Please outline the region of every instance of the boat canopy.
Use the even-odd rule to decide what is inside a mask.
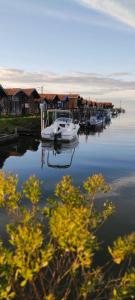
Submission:
[[[70,123],[72,122],[72,119],[71,118],[63,117],[59,117],[61,118],[57,118],[55,121],[55,122],[59,122]]]

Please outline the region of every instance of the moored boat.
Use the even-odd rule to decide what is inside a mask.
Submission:
[[[111,122],[111,118],[112,114],[110,110],[105,110],[104,113],[105,117],[105,121],[109,122],[110,120]]]
[[[91,116],[89,121],[90,125],[90,126],[95,127],[96,126],[100,126],[104,125],[105,121],[105,116],[104,115],[99,113],[100,114],[97,114],[93,116]]]
[[[112,112],[112,117],[117,117],[118,116],[118,112],[117,109],[113,109]]]
[[[41,135],[42,139],[46,140],[55,141],[60,141],[69,142],[74,140],[77,136],[79,128],[79,124],[75,124],[72,119],[73,118],[61,117],[59,118],[57,118],[52,125],[45,128],[41,131]]]

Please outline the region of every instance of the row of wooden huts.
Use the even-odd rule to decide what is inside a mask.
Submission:
[[[77,108],[83,109],[89,107],[102,107],[109,108],[113,107],[112,103],[108,102],[101,102],[101,103],[94,101],[85,99],[78,94],[49,94],[47,93],[41,94],[34,88],[3,88],[1,84],[0,87],[0,115],[17,115],[38,114],[40,111],[40,103],[44,103],[47,110],[48,109],[58,108],[63,109],[79,109]]]

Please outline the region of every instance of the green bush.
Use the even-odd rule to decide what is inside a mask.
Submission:
[[[95,254],[101,249],[101,245],[97,237],[98,228],[112,215],[115,209],[111,202],[105,202],[102,211],[97,212],[95,208],[95,198],[98,193],[107,193],[110,188],[101,174],[94,175],[88,178],[84,183],[84,192],[73,186],[71,177],[66,175],[56,187],[54,197],[45,201],[44,207],[40,207],[41,187],[39,180],[33,175],[23,184],[22,189],[18,192],[18,177],[0,171],[0,206],[10,217],[11,223],[7,225],[8,240],[5,247],[3,240],[0,243],[0,300],[21,299],[39,300],[44,299],[48,300],[71,299],[111,299],[116,300],[127,299],[135,299],[135,269],[131,269],[128,263],[128,269],[118,274],[117,278],[113,278],[112,272],[106,273],[112,264],[122,265],[125,259],[130,261],[131,257],[135,255],[135,233],[132,233],[127,236],[118,238],[111,247],[107,247],[110,254],[110,260],[106,266],[97,266],[95,263]],[[30,202],[30,206],[27,208],[25,201],[26,197]]]
[[[1,117],[0,120],[0,132],[12,132],[16,129],[14,128],[23,129],[33,129],[40,130],[40,116],[20,116],[16,117],[10,116],[6,116],[8,117]]]

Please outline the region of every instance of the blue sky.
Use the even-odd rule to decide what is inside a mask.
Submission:
[[[135,0],[29,0],[0,0],[0,35],[1,39],[0,56],[0,82],[4,87],[17,86],[33,86],[37,88],[44,85],[44,92],[76,92],[88,97],[99,99],[119,99],[122,97],[126,99],[135,99],[135,74],[134,70],[135,62]]]

